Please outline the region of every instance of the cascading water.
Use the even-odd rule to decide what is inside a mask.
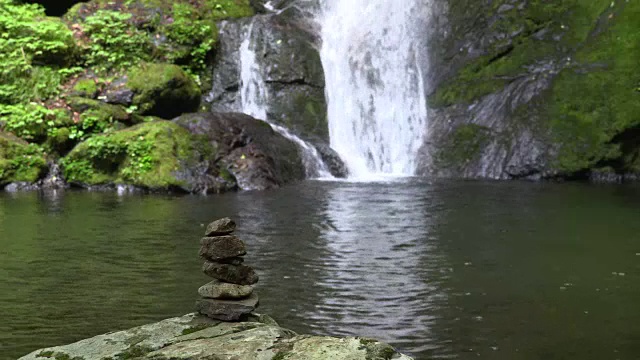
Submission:
[[[251,45],[251,37],[253,26],[253,22],[248,28],[244,39],[240,48],[240,64],[241,86],[240,92],[241,98],[242,112],[269,123],[272,128],[286,138],[297,144],[301,151],[302,157],[308,179],[309,178],[333,179],[333,176],[322,159],[317,149],[312,145],[292,133],[284,127],[268,121],[268,93],[260,67],[256,60],[256,54]]]
[[[419,38],[414,23],[424,13],[426,0],[321,0],[320,20],[322,42],[321,57],[325,74],[331,147],[338,152],[349,168],[351,176],[366,179],[382,175],[409,176],[415,174],[417,153],[425,138],[427,126],[427,111],[424,82],[421,62],[425,57],[420,54]]]

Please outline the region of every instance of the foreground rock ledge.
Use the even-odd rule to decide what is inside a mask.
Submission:
[[[263,315],[252,315],[246,322],[230,323],[215,321],[196,314],[189,314],[181,317],[173,318],[123,331],[105,334],[64,346],[54,347],[37,350],[19,359],[26,360],[61,359],[88,360],[138,359],[157,360],[204,360],[208,359],[225,360],[277,360],[322,360],[326,359],[339,360],[412,360],[412,358],[397,352],[389,345],[372,339],[360,338],[340,338],[298,335],[292,331],[280,327],[270,317]]]

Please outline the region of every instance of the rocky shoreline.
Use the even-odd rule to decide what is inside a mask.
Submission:
[[[218,321],[194,313],[130,329],[96,336],[69,345],[39,349],[18,360],[42,360],[47,359],[64,360],[107,360],[128,359],[151,360],[203,360],[207,359],[232,360],[329,360],[411,360],[412,358],[398,352],[390,345],[373,339],[353,337],[339,338],[319,336],[299,335],[292,331],[281,327],[270,316],[254,314],[242,322],[226,322]]]

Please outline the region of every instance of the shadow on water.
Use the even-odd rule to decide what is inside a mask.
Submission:
[[[13,359],[37,348],[67,343],[98,334],[134,326],[193,311],[197,287],[207,282],[197,257],[198,240],[207,221],[224,216],[233,216],[239,224],[238,235],[248,243],[247,263],[258,269],[262,312],[269,313],[284,326],[302,333],[326,335],[360,335],[383,339],[420,359],[440,358],[475,359],[636,359],[640,349],[640,218],[640,191],[635,187],[555,184],[459,182],[423,182],[410,180],[391,183],[353,183],[307,182],[275,191],[232,194],[211,197],[119,196],[112,194],[67,192],[55,194],[0,194],[0,360]]]

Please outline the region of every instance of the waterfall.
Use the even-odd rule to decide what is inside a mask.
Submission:
[[[272,129],[296,144],[300,149],[306,173],[307,178],[312,178],[333,179],[333,176],[322,159],[317,149],[311,144],[303,140],[284,127],[273,123],[268,120],[268,106],[269,96],[261,69],[256,59],[256,54],[251,42],[253,26],[253,22],[248,26],[246,34],[240,48],[240,67],[241,87],[240,92],[241,98],[242,112],[269,123]]]
[[[321,55],[326,81],[326,90],[331,147],[338,152],[347,165],[352,176],[365,179],[377,177],[381,175],[408,176],[414,175],[416,168],[416,155],[426,136],[427,120],[427,109],[422,65],[426,59],[421,53],[420,38],[415,23],[428,7],[424,4],[430,0],[321,0],[321,11],[319,18],[322,42]]]

